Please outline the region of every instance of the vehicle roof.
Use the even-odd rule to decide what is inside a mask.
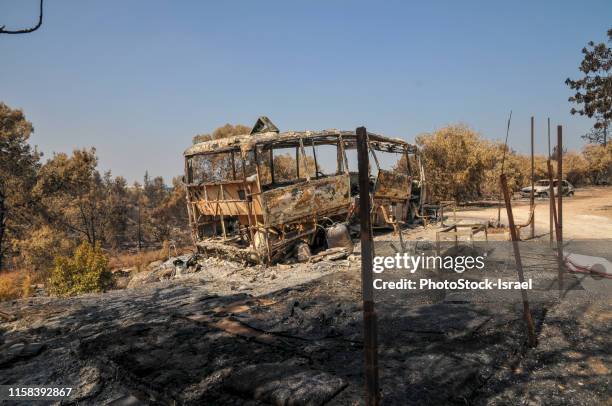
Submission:
[[[539,179],[541,180],[537,180],[533,183],[543,182],[547,182],[548,183],[550,182],[549,179]],[[562,179],[562,182],[565,182],[570,183],[567,179]],[[559,180],[556,178],[552,180],[554,181],[552,182],[556,182]],[[526,186],[526,188],[530,188],[532,186]]]
[[[185,157],[196,155],[240,150],[244,153],[260,145],[272,146],[276,148],[291,147],[299,145],[299,140],[311,140],[320,145],[336,143],[341,136],[347,148],[355,148],[356,138],[356,131],[342,131],[334,129],[329,130],[317,131],[264,132],[252,134],[246,134],[211,140],[194,144],[184,151]],[[368,137],[372,148],[383,151],[416,153],[417,147],[401,139],[388,137],[368,132]]]

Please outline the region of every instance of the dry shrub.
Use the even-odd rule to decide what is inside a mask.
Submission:
[[[491,159],[490,155],[491,143],[481,139],[480,135],[465,125],[451,125],[430,134],[424,134],[417,137],[416,142],[420,148],[428,180],[428,188],[433,196],[442,199],[452,199],[456,201],[473,199],[482,195],[481,186],[485,179],[485,169],[490,163]]]
[[[49,280],[50,292],[59,296],[70,296],[84,293],[104,291],[112,287],[112,275],[108,267],[108,259],[101,248],[99,244],[92,246],[84,241],[75,251],[71,257],[60,256],[55,259],[55,267]]]
[[[110,268],[114,269],[119,268],[135,268],[139,272],[145,270],[150,263],[156,261],[166,261],[171,256],[175,254],[174,250],[170,248],[169,243],[165,241],[160,249],[136,252],[137,253],[120,253],[112,257],[110,261]]]
[[[605,146],[590,144],[584,147],[583,154],[586,162],[588,163],[586,171],[586,175],[592,184],[608,184],[612,183],[612,141]]]
[[[37,281],[47,280],[54,265],[54,257],[69,255],[74,249],[74,244],[66,235],[59,231],[53,229],[47,225],[43,226],[29,233],[26,239],[19,241],[15,244],[19,254],[19,267],[24,268],[31,272]]]
[[[10,272],[0,273],[0,301],[11,300],[31,296],[31,285],[32,281],[30,276],[27,272],[21,271],[12,271]]]
[[[495,198],[499,196],[499,176],[501,172],[504,147],[503,143],[483,139],[480,135],[464,124],[446,126],[436,132],[421,134],[415,140],[419,147],[425,168],[429,196],[434,200],[448,200],[463,201],[484,198]],[[606,147],[599,145],[586,145],[580,153],[570,151],[565,153],[563,159],[564,178],[576,186],[604,184],[612,182],[612,143]],[[531,181],[531,156],[508,149],[505,155],[504,169],[510,189],[516,190],[529,185]],[[534,160],[535,180],[548,179],[547,160],[545,155],[535,155]],[[556,179],[556,162],[552,161],[553,175]]]

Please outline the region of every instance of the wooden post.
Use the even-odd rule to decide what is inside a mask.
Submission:
[[[557,129],[557,168],[558,188],[557,192],[558,196],[557,213],[557,220],[558,224],[557,231],[557,242],[558,256],[560,256],[560,264],[558,272],[559,282],[559,291],[563,291],[563,212],[562,208],[563,188],[562,184],[563,176],[563,169],[562,165],[563,155],[562,130],[562,126],[558,124]]]
[[[557,255],[558,271],[559,289],[559,293],[562,297],[562,288],[564,267],[563,260],[563,248],[560,239],[561,234],[559,228],[559,224],[557,216],[557,212],[555,206],[555,194],[553,184],[553,174],[552,165],[549,159],[548,162],[548,173],[550,185],[551,199],[550,201],[551,205],[551,214],[552,214],[555,227],[557,246],[556,244]]]
[[[524,277],[522,263],[519,246],[519,239],[513,216],[510,195],[505,174],[501,174],[500,177],[500,184],[503,194],[508,218],[508,222],[518,274],[519,282],[524,283]],[[524,318],[530,347],[535,347],[536,343],[535,330],[534,323],[531,314],[526,290],[521,288]]]
[[[556,224],[556,213],[553,217],[553,210],[555,210],[554,206],[555,202],[554,201],[553,180],[551,164],[550,133],[550,117],[547,120],[547,127],[548,149],[547,163],[549,178],[549,237],[549,241],[551,248],[553,245],[553,220]]]
[[[534,185],[535,181],[534,176],[535,178],[534,163],[534,118],[532,115],[531,120],[531,185],[530,204],[530,208],[532,212],[532,216],[530,228],[530,238],[533,239],[535,235],[535,212],[534,207],[535,203],[534,198],[535,200],[535,192]]]
[[[559,125],[557,128],[557,173],[558,185],[557,196],[558,200],[557,209],[557,215],[559,226],[559,235],[558,240],[563,241],[563,236],[562,232],[563,228],[562,205],[563,190],[562,189],[563,171],[562,162],[563,156],[562,133],[562,126]]]
[[[550,209],[552,221],[551,219],[551,225],[554,224],[556,233],[558,236],[558,223],[556,210],[555,205],[555,190],[553,186],[554,180],[553,172],[552,167],[552,163],[548,159],[547,165],[548,173],[550,188]],[[551,233],[552,236],[552,230]]]
[[[377,361],[377,316],[374,308],[373,293],[373,283],[372,268],[373,254],[370,213],[371,209],[369,187],[369,158],[367,134],[365,127],[356,128],[359,178],[359,199],[360,221],[361,253],[361,271],[363,306],[364,332],[365,378],[365,389],[366,393],[365,402],[366,406],[379,405],[379,399],[378,366]]]

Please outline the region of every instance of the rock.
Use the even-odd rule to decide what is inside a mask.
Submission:
[[[21,357],[28,357],[32,356],[37,355],[44,349],[45,345],[41,343],[26,343],[20,342],[12,345],[7,349],[7,354],[11,355],[15,355]]]
[[[157,261],[152,262],[146,267],[150,270],[154,270],[162,266],[163,262],[164,261],[159,260]]]
[[[342,247],[338,247],[334,248],[330,248],[315,255],[309,258],[311,262],[318,262],[324,260],[336,260],[346,258],[349,254],[346,248]]]
[[[170,258],[167,262],[171,263],[173,266],[178,267],[182,267],[186,268],[197,264],[197,255],[189,253],[190,254],[186,254],[176,257]]]
[[[174,268],[165,268],[165,267],[155,272],[154,271],[153,276],[157,279],[155,280],[169,279],[175,276],[176,274],[176,269]]]
[[[250,365],[231,375],[224,385],[229,389],[257,400],[277,405],[313,406],[325,404],[348,385],[343,379],[325,372],[314,370],[289,362],[284,363],[271,363]]]
[[[309,247],[306,243],[300,243],[296,245],[295,250],[295,255],[298,261],[300,262],[304,262],[308,261],[311,256],[311,251]]]
[[[101,374],[98,368],[90,366],[86,366],[80,369],[80,384],[76,391],[74,396],[76,400],[80,400],[92,397],[98,394],[103,389],[102,380]]]
[[[18,360],[29,358],[37,355],[41,353],[45,348],[45,344],[41,343],[29,343],[19,342],[11,345],[3,351],[0,351],[0,366],[6,365]]]
[[[348,253],[352,253],[354,249],[354,245],[351,239],[348,228],[345,224],[338,223],[330,227],[325,230],[326,234],[326,239],[328,248],[344,248]]]
[[[136,268],[134,267],[126,267],[128,268],[123,268],[115,269],[111,271],[114,277],[126,277],[130,275],[131,274],[136,272]]]
[[[0,367],[2,367],[11,363],[19,358],[19,354],[12,354],[9,353],[5,354],[0,354]]]
[[[155,282],[159,280],[153,271],[141,271],[143,272],[136,273],[130,280],[127,285],[127,288],[135,288],[143,286],[149,283]]]
[[[128,286],[130,279],[133,274],[137,273],[137,269],[134,267],[129,267],[127,268],[122,268],[113,270],[112,273],[114,284],[114,289],[124,289]]]
[[[20,342],[12,345],[7,349],[7,353],[10,355],[16,355],[21,353],[21,352],[25,347],[25,343]]]
[[[123,289],[127,288],[128,284],[129,284],[130,278],[129,276],[122,276],[120,277],[115,277],[114,280],[114,288],[117,289]]]
[[[141,405],[144,403],[142,401],[133,395],[125,395],[111,401],[111,402],[106,405],[111,406],[136,406]]]
[[[0,310],[0,318],[9,322],[15,321],[17,319],[15,315],[10,313],[6,312]]]
[[[30,343],[25,346],[21,352],[20,356],[23,357],[29,357],[37,355],[43,351],[45,347],[45,344],[41,343]]]

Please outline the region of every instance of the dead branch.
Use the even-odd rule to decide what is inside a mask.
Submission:
[[[24,34],[33,32],[37,30],[37,29],[41,27],[43,19],[43,0],[40,0],[39,13],[39,19],[37,24],[33,27],[27,29],[17,30],[7,30],[5,29],[5,25],[0,26],[0,34]]]

